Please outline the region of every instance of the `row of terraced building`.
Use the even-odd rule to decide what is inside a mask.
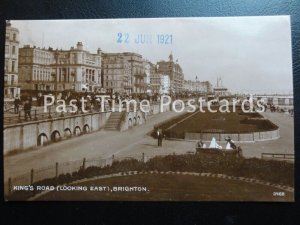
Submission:
[[[18,94],[27,93],[31,95],[36,95],[39,93],[45,93],[71,91],[80,92],[114,92],[131,94],[132,93],[159,93],[162,89],[166,92],[179,92],[183,90],[184,73],[177,61],[173,61],[173,56],[171,53],[168,61],[160,61],[155,64],[145,59],[139,54],[131,52],[113,53],[109,53],[103,52],[99,47],[95,53],[85,50],[82,42],[78,42],[76,46],[66,50],[49,48],[43,48],[27,45],[19,48],[19,32],[17,28],[12,27],[10,21],[7,21],[6,26],[5,61],[5,85],[4,96],[8,98],[13,98]],[[165,83],[166,77],[170,81]]]

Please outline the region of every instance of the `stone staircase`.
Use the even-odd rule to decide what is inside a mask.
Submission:
[[[119,128],[122,119],[123,113],[124,112],[112,112],[110,116],[105,125],[104,129],[107,130],[116,130],[116,131],[120,130],[120,126]]]

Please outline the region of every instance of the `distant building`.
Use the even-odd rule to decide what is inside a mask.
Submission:
[[[158,67],[157,72],[161,74],[164,74],[169,75],[170,79],[170,88],[171,92],[178,92],[176,93],[183,91],[183,86],[184,76],[183,71],[181,67],[176,60],[176,62],[173,61],[173,57],[172,52],[169,57],[169,61],[161,61],[157,62]]]
[[[110,89],[114,92],[125,93],[129,94],[132,93],[146,93],[147,89],[150,84],[151,63],[143,58],[140,54],[129,52],[125,52],[121,53],[104,53],[102,62],[103,62],[102,74],[103,80],[103,87],[106,89]]]
[[[200,81],[184,80],[183,85],[183,90],[191,92],[207,93],[211,93],[213,92],[213,88],[212,84],[208,81]]]
[[[131,71],[130,74],[132,87],[131,92],[134,93],[146,93],[147,89],[146,79],[147,75],[145,72],[145,63],[143,57],[142,59],[142,55],[136,53],[130,52],[125,52],[120,54],[130,63],[130,67]]]
[[[83,44],[78,41],[76,48],[72,47],[68,50],[62,50],[47,48],[49,49],[33,47],[26,45],[19,50],[19,75],[22,91],[31,93],[52,91],[56,92],[69,91],[83,92],[90,91],[98,91],[101,87],[101,51],[99,48],[95,54],[83,50]]]
[[[254,100],[257,101],[259,100],[264,102],[265,104],[272,105],[281,109],[293,109],[294,107],[294,101],[293,94],[254,94],[253,97]]]
[[[212,93],[213,91],[213,85],[208,81],[199,81],[199,86],[198,84],[199,88],[199,91],[205,93]]]
[[[230,95],[230,94],[227,88],[223,86],[221,77],[218,77],[217,79],[217,83],[215,87],[214,88],[214,94],[217,96],[223,96]]]
[[[155,71],[155,65],[150,62],[151,61],[145,60],[143,62],[145,74],[146,75],[144,81],[147,94],[148,93],[152,92],[151,91],[151,73],[152,75]]]
[[[170,94],[171,83],[169,75],[165,74],[161,74],[156,72],[152,74],[151,75],[151,90],[153,94]]]
[[[103,88],[107,89],[111,89],[114,91],[112,92],[117,92],[121,94],[125,93],[130,94],[132,90],[131,68],[131,63],[120,53],[103,53],[102,58],[102,70],[103,84]]]
[[[150,85],[151,91],[154,94],[160,94],[160,92],[162,88],[161,85],[162,87],[161,80],[161,74],[159,74],[156,72],[155,72],[151,74],[150,81],[151,87]]]
[[[10,21],[7,21],[6,24],[5,55],[5,61],[4,82],[4,98],[13,98],[18,94],[20,94],[20,88],[18,82],[18,63],[19,41],[19,32],[17,28],[12,27]]]
[[[50,51],[34,47],[30,47],[29,45],[26,45],[22,48],[20,48],[19,57],[20,58],[19,63],[19,70],[20,74],[19,79],[22,89],[22,91],[35,91],[33,90],[40,91],[55,91],[55,69],[51,66],[55,64],[54,54]]]
[[[169,75],[163,74],[161,76],[161,94],[170,94],[171,83]]]

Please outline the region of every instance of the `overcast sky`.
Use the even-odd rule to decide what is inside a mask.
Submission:
[[[147,59],[154,63],[160,60],[168,60],[168,56],[172,51],[174,59],[182,66],[186,79],[195,80],[196,75],[199,80],[208,80],[215,86],[217,77],[222,77],[223,85],[227,87],[234,92],[292,92],[292,72],[291,41],[290,20],[289,16],[273,16],[269,17],[242,17],[194,18],[134,19],[77,20],[56,20],[12,21],[12,25],[20,30],[20,46],[27,44],[38,46],[68,49],[79,41],[83,42],[84,49],[94,53],[99,47],[105,52],[136,52],[142,54]],[[152,44],[136,44],[134,40],[138,34],[148,34],[152,36]],[[157,34],[167,34],[172,35],[172,44],[157,44]],[[129,43],[117,44],[117,36],[119,32],[129,34]]]

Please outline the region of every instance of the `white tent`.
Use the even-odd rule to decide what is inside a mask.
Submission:
[[[217,143],[215,138],[213,137],[210,143],[209,148],[220,149],[223,147],[221,146]]]

